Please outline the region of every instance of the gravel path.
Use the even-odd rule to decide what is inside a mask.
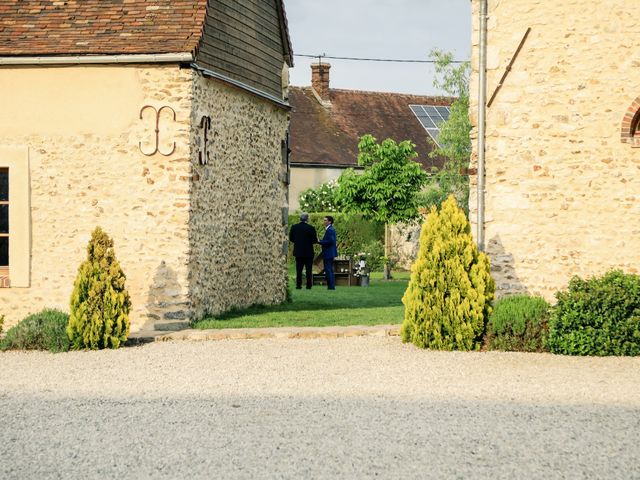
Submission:
[[[429,352],[401,344],[398,338],[363,337],[332,340],[259,340],[159,343],[116,351],[82,352],[54,355],[42,353],[0,353],[0,479],[72,478],[302,478],[590,478],[625,479],[640,478],[640,358],[577,358],[534,354]]]

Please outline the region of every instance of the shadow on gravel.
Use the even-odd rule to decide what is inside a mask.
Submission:
[[[636,439],[640,426],[640,410],[615,406],[547,405],[478,401],[418,401],[383,398],[307,398],[300,396],[266,396],[153,398],[143,395],[136,398],[90,398],[74,399],[55,396],[0,394],[0,410],[3,414],[3,425],[0,431],[3,459],[0,463],[0,479],[47,478],[407,478],[637,478],[640,474],[640,442]]]

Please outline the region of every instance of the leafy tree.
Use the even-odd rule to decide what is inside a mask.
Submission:
[[[125,277],[115,256],[113,240],[98,226],[94,231],[87,247],[87,259],[80,265],[71,298],[70,307],[71,312],[67,329],[67,334],[72,344],[73,349],[87,348],[91,349],[110,348],[117,348],[127,339],[129,332],[130,297],[125,287]]]
[[[430,157],[440,156],[446,158],[444,166],[436,171],[431,180],[433,186],[432,190],[440,190],[441,194],[425,197],[426,201],[438,206],[452,193],[461,207],[468,213],[469,189],[468,176],[462,173],[464,169],[468,168],[471,151],[469,108],[469,80],[470,66],[469,62],[464,62],[458,65],[453,65],[453,54],[435,49],[431,51],[430,57],[435,60],[436,78],[433,85],[456,98],[450,108],[450,115],[448,120],[440,124],[440,132],[438,138],[439,145],[434,144],[435,149],[431,152]]]
[[[451,196],[443,203],[439,213],[434,205],[422,227],[418,257],[412,267],[410,282],[403,297],[405,312],[401,335],[404,342],[411,342],[422,348],[450,350],[470,350],[480,348],[486,322],[492,310],[491,303],[494,298],[495,284],[490,275],[490,265],[488,257],[478,249],[472,237],[469,222],[465,214],[457,205],[455,198]]]
[[[363,135],[358,145],[358,164],[364,167],[364,171],[359,175],[352,169],[346,170],[339,179],[338,199],[346,211],[360,212],[367,218],[385,223],[385,279],[391,278],[389,261],[389,224],[407,221],[418,217],[419,213],[418,193],[427,182],[427,175],[418,163],[412,160],[417,156],[414,144],[407,140],[397,143],[391,139],[386,139],[380,145],[372,135]]]

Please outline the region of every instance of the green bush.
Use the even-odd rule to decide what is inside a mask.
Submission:
[[[495,284],[490,275],[490,266],[488,257],[478,250],[471,234],[469,223],[465,214],[457,205],[454,197],[450,196],[439,212],[433,207],[421,230],[418,257],[412,266],[410,282],[403,297],[405,312],[401,335],[404,342],[411,342],[422,348],[449,350],[470,350],[480,348],[486,320],[491,312],[491,303],[494,297]]]
[[[5,316],[0,314],[0,336],[2,333],[4,324]]]
[[[66,329],[69,317],[66,313],[56,310],[46,309],[41,312],[28,316],[16,325],[8,330],[6,336],[0,343],[0,350],[47,350],[55,353],[60,352],[68,351],[70,347],[70,343],[66,333]]]
[[[485,340],[486,347],[493,350],[534,352],[546,351],[546,344],[548,333],[548,324],[550,313],[550,304],[543,298],[524,295],[516,295],[502,298],[496,302],[487,325]]]
[[[550,352],[571,355],[640,355],[640,276],[625,273],[615,269],[602,276],[584,280],[576,276],[570,280],[568,290],[556,293],[557,302],[550,320],[549,345]]]
[[[333,211],[337,211],[341,210],[341,206],[336,196],[338,185],[337,181],[331,181],[322,184],[315,188],[310,188],[300,192],[299,199],[300,210],[307,213]]]
[[[343,255],[352,256],[364,251],[364,247],[374,241],[381,241],[384,237],[384,225],[377,222],[363,219],[362,215],[358,214],[332,213],[323,212],[321,213],[310,213],[308,223],[316,229],[319,240],[324,234],[323,218],[328,215],[333,216],[335,229],[337,234],[337,242],[338,254]],[[299,214],[293,214],[289,216],[289,228],[294,224],[299,222]],[[317,244],[316,249],[316,253],[320,253],[320,248]]]
[[[378,240],[374,240],[362,246],[362,247],[359,253],[363,253],[362,258],[366,261],[369,271],[382,271],[384,266],[384,246],[383,241]]]
[[[67,333],[74,349],[87,348],[91,349],[108,348],[117,348],[127,339],[129,332],[129,323],[130,299],[125,286],[126,278],[115,256],[112,240],[98,227],[94,231],[87,248],[87,260],[80,265],[75,282],[70,304],[71,312]]]

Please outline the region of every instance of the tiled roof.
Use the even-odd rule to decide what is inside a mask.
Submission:
[[[206,12],[207,0],[61,0],[57,1],[29,0],[0,0],[0,56],[72,55],[85,55],[187,53],[195,51],[201,36]]]
[[[291,87],[289,101],[292,106],[290,134],[291,163],[299,165],[357,166],[357,145],[361,136],[370,132],[379,142],[389,137],[396,141],[410,140],[415,143],[419,161],[425,169],[443,164],[443,158],[431,158],[427,155],[432,149],[427,133],[409,107],[409,105],[451,105],[452,98],[386,93],[330,89],[331,107],[327,108],[320,104],[310,87]]]

